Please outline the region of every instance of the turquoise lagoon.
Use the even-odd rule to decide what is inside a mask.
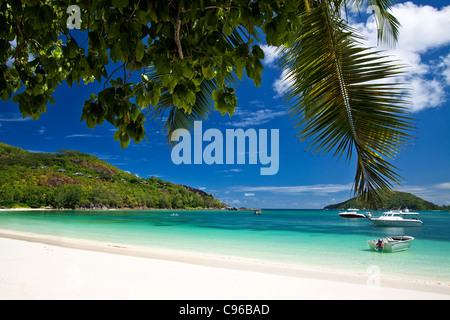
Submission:
[[[338,216],[338,211],[312,210],[263,210],[261,215],[254,215],[252,211],[186,211],[182,210],[162,211],[44,211],[0,212],[0,229],[5,229],[66,237],[159,248],[240,257],[284,263],[330,268],[363,273],[371,266],[377,266],[383,274],[437,281],[450,282],[450,212],[421,212],[420,218],[424,223],[423,227],[401,228],[374,227],[368,219],[346,219]],[[409,235],[416,238],[409,250],[395,253],[380,253],[369,251],[366,241],[372,239],[395,235]],[[171,216],[175,211],[179,216]]]

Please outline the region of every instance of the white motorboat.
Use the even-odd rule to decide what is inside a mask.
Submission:
[[[420,220],[418,218],[419,213],[415,212],[410,212],[407,208],[405,211],[399,210],[393,210],[384,212],[380,217],[370,218],[370,219],[376,226],[399,227],[418,227],[423,225],[423,222]]]
[[[367,241],[367,243],[370,249],[381,252],[396,252],[406,250],[409,248],[414,238],[410,236],[392,236],[394,237],[389,237],[378,239],[371,240]]]
[[[366,218],[367,216],[362,213],[358,213],[359,209],[347,209],[347,211],[338,213],[340,214],[338,215],[345,218]]]

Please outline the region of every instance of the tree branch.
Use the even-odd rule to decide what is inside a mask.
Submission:
[[[175,42],[177,46],[178,53],[181,60],[185,59],[184,58],[182,47],[180,39],[181,22],[180,15],[181,12],[183,7],[183,0],[181,0],[179,5],[177,17],[175,35]]]

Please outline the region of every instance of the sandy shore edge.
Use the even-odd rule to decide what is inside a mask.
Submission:
[[[450,299],[450,288],[448,283],[440,283],[416,279],[401,279],[368,273],[364,274],[351,274],[337,270],[285,264],[242,258],[140,247],[75,239],[0,229],[0,299],[285,299],[381,299]]]

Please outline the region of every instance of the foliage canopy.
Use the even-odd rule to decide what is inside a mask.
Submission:
[[[150,117],[167,117],[163,127],[169,136],[176,128],[191,128],[195,120],[205,119],[214,109],[231,116],[238,105],[234,85],[245,75],[260,86],[264,55],[261,44],[283,48],[279,67],[288,72],[292,87],[285,93],[295,125],[299,129],[299,139],[311,139],[316,152],[333,152],[338,158],[345,154],[349,160],[354,151],[358,157],[354,191],[367,202],[374,203],[381,201],[380,193],[393,188],[400,178],[390,163],[411,138],[412,122],[404,106],[403,89],[385,80],[401,73],[398,65],[379,56],[358,42],[360,35],[350,28],[342,15],[349,5],[361,9],[365,4],[376,7],[375,16],[380,27],[379,39],[392,44],[398,38],[399,24],[389,11],[392,0],[180,0],[114,0],[110,1],[92,0],[26,0],[20,1],[0,0],[0,98],[17,102],[23,116],[38,119],[47,109],[48,102],[55,103],[52,94],[65,81],[69,86],[96,81],[103,84],[103,90],[93,93],[83,106],[82,119],[90,129],[107,121],[117,128],[113,138],[124,148],[133,140],[137,143],[145,137],[144,122]],[[69,29],[67,8],[75,3],[80,9],[80,30]]]

